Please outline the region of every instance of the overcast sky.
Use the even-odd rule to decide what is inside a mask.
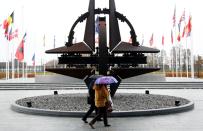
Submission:
[[[5,61],[8,54],[11,56],[11,53],[16,51],[16,49],[25,32],[27,32],[27,39],[25,45],[25,59],[30,65],[32,57],[35,51],[36,57],[36,63],[39,64],[41,63],[41,59],[44,58],[48,61],[52,58],[56,58],[56,55],[45,55],[43,51],[49,49],[53,48],[54,34],[56,37],[56,47],[64,46],[64,41],[66,41],[70,29],[75,20],[82,14],[86,12],[88,9],[89,0],[5,0],[0,0],[0,20],[1,24],[14,10],[15,12],[15,16],[14,27],[19,29],[19,38],[14,40],[9,43],[9,54],[8,51],[8,43],[4,37],[2,28],[1,26],[0,33],[0,61]],[[203,45],[202,35],[203,27],[202,25],[203,21],[203,17],[201,13],[203,10],[200,0],[190,1],[192,0],[115,0],[116,4],[116,10],[121,13],[125,15],[130,21],[134,27],[135,30],[138,37],[138,41],[141,42],[144,35],[144,46],[149,46],[149,40],[153,32],[154,34],[154,43],[153,47],[161,49],[163,48],[161,44],[162,34],[165,38],[165,43],[164,47],[168,52],[172,46],[171,41],[172,18],[174,12],[174,8],[176,5],[176,18],[178,22],[185,8],[186,18],[186,22],[188,22],[189,13],[192,17],[192,39],[188,38],[187,45],[189,48],[193,43],[194,53],[203,55]],[[124,23],[120,23],[120,29],[123,41],[128,41],[130,36],[128,26]],[[77,37],[77,41],[81,41],[83,39],[85,22],[78,25],[75,31],[75,36]],[[108,0],[96,0],[96,8],[108,8]],[[43,39],[44,33],[46,40],[45,48],[44,50],[43,43]],[[186,48],[185,40],[181,44]]]

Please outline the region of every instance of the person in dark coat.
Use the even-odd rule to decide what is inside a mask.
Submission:
[[[91,115],[94,110],[95,110],[96,115],[98,112],[98,110],[96,106],[95,105],[95,90],[93,90],[93,87],[95,80],[92,80],[90,83],[88,90],[89,96],[88,104],[90,104],[90,108],[89,109],[86,113],[82,118],[82,119],[85,123],[89,123],[87,122],[87,118]],[[100,118],[98,118],[97,121],[102,121],[102,119]]]
[[[93,125],[94,125],[98,118],[101,118],[103,115],[104,125],[106,127],[112,126],[108,124],[107,113],[107,109],[106,102],[110,101],[109,100],[109,92],[107,88],[107,85],[103,84],[99,84],[101,85],[94,85],[93,89],[95,90],[95,105],[98,109],[98,113],[89,123],[90,127],[93,129],[95,129]]]

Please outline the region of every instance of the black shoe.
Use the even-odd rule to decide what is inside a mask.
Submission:
[[[112,125],[106,124],[105,127],[110,127]]]
[[[103,121],[103,119],[99,118],[98,117],[97,121]]]
[[[95,129],[92,123],[89,123],[90,127],[93,129]]]
[[[85,122],[83,123],[87,123],[89,122],[85,119],[83,118],[81,119]]]

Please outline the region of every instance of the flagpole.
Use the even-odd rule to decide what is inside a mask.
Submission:
[[[17,76],[19,80],[20,78],[20,63],[18,59],[17,60],[17,72],[18,76]],[[18,41],[20,41],[20,38],[18,36]]]
[[[25,75],[25,67],[24,69],[25,63],[24,59],[23,57],[22,64],[22,77],[24,81]],[[24,6],[22,4],[22,31],[24,31]],[[24,53],[25,46],[24,48],[23,46],[24,50],[23,48],[23,53]],[[23,54],[23,55],[24,55],[25,54]]]
[[[178,77],[178,68],[177,67],[179,65],[177,64],[177,48],[178,48],[178,43],[177,43],[177,40],[175,39],[175,70],[176,70],[176,77]],[[176,26],[175,26],[175,36],[176,36]],[[176,38],[176,37],[175,38]]]
[[[14,64],[15,60],[14,62],[14,52],[13,54],[14,50],[14,44],[12,42],[12,54],[11,52],[12,56],[12,61],[11,59],[12,63],[12,79],[16,78],[15,77],[14,74],[15,72],[14,73],[15,69],[14,71],[15,64],[14,66],[15,62]]]
[[[34,74],[36,78],[36,63],[35,63],[34,64]],[[35,62],[35,59],[34,61]]]
[[[55,47],[55,34],[54,36],[54,49]],[[56,65],[55,63],[55,59],[54,61],[54,69]]]
[[[164,63],[165,65],[164,60],[165,60],[164,53],[164,34],[162,37],[162,47],[163,45],[162,54],[162,59],[163,69],[163,73],[165,77],[165,70]]]
[[[184,8],[183,15],[182,13],[179,23],[181,27],[182,20],[184,22],[184,26],[182,34],[182,38],[184,39],[185,35],[186,24],[185,19],[185,10]],[[183,73],[182,75],[183,69],[183,64],[181,66],[181,63],[183,63],[183,61],[181,58],[182,54],[183,44],[182,46],[180,45],[184,43],[182,42],[180,42],[179,52],[180,56],[179,60],[180,58],[179,64],[180,62],[179,66],[180,65],[181,77],[183,77]],[[188,76],[188,66],[186,61],[186,68],[187,78]],[[180,34],[180,26],[179,28],[179,36]],[[186,59],[187,61],[187,56]],[[180,37],[181,39],[181,36]]]
[[[174,57],[174,52],[173,48],[174,50],[173,46],[174,47],[172,44],[172,50],[171,55],[172,53],[171,57],[171,61],[172,59],[171,63],[172,61],[171,65],[172,77],[174,77],[174,71],[173,73],[174,65],[173,59]]]
[[[175,51],[175,63],[176,77],[178,76],[177,72],[178,74],[177,65],[177,44],[176,31],[176,5],[175,5],[173,19],[173,32],[175,29],[175,34],[174,32],[175,36],[175,40],[174,45],[175,49],[174,47]]]
[[[9,53],[10,55],[9,46],[9,42],[7,41],[8,48],[7,61],[8,65],[7,63],[7,79],[8,81],[10,77],[9,76],[10,72],[10,68],[9,65],[10,67],[9,62]]]
[[[188,65],[189,67],[188,63],[189,65],[188,60],[188,52],[187,39],[187,34],[185,34],[186,32],[187,27],[186,26],[186,21],[184,17],[184,22],[185,26],[184,24],[185,31],[184,29],[184,35],[186,47],[185,53],[186,61],[186,77],[188,78],[189,74],[188,71],[189,73],[188,69]]]
[[[153,62],[152,60],[153,64],[153,68],[155,66],[154,59],[154,53],[152,53],[152,58]]]
[[[180,70],[179,68],[180,72],[180,76],[182,77],[182,65],[181,64],[182,62],[181,55],[182,57],[181,52],[182,54],[181,50],[182,48],[181,47],[181,42],[180,44],[179,47],[180,45],[179,50],[179,66]]]
[[[194,61],[193,48],[193,40],[191,28],[191,15],[190,13],[189,21],[190,25],[189,23],[190,29],[189,28],[190,34],[191,49],[191,78],[195,79],[194,78]]]
[[[189,68],[188,70],[189,65],[189,61],[188,58],[189,60],[188,53],[188,47],[187,42],[188,44],[187,39],[188,35],[187,37],[188,34],[188,30],[187,33],[187,34],[184,35],[186,44],[186,67],[187,79],[189,76]],[[185,29],[186,31],[188,27],[186,25],[186,21],[184,20],[185,25]],[[186,32],[185,31],[185,33],[186,33]]]
[[[195,79],[194,78],[194,60],[193,49],[193,45],[192,32],[190,32],[190,36],[191,46],[191,78]]]
[[[165,61],[164,52],[164,45],[163,48],[163,55],[162,53],[163,57],[163,73],[165,77],[165,68],[164,63],[165,65],[164,59]]]
[[[24,60],[22,60],[22,78],[24,79],[25,78],[24,73]]]
[[[174,13],[172,18],[173,22],[173,30],[171,32],[174,33],[170,36],[172,37],[172,43],[173,45],[173,37],[174,39],[173,34],[175,33],[172,32],[174,32],[174,28],[176,24],[176,4],[174,8]],[[171,54],[172,60],[172,77],[174,77],[174,71],[173,73],[174,67],[174,60],[173,62],[174,56],[174,50],[175,48],[174,47],[176,46],[172,45],[172,55]],[[175,36],[176,36],[177,35],[175,35]],[[174,44],[175,44],[175,43],[174,42]]]
[[[45,74],[45,33],[44,36],[44,53],[43,51],[44,57],[43,64],[44,68],[43,66],[44,70],[44,76]]]
[[[17,65],[18,63],[17,68],[18,76],[18,80],[20,78],[20,74],[18,73],[20,73],[19,70],[19,64],[20,64],[18,60],[17,61]]]
[[[43,59],[41,57],[41,61],[40,72],[43,72],[43,68],[42,70],[43,66]]]
[[[6,57],[6,62],[5,63],[6,63],[6,70],[5,70],[5,73],[6,73],[6,80],[8,80],[8,58],[7,58],[8,56]],[[8,44],[7,44],[7,51],[8,51]],[[8,55],[8,54],[7,55]]]
[[[25,63],[25,76],[26,80],[28,76],[28,72],[27,63]]]
[[[13,41],[11,40],[11,44],[12,44],[12,52],[11,52],[11,55],[12,57],[11,57],[11,64],[12,64],[12,79],[14,79],[15,76],[14,76],[14,67],[15,65],[14,65],[14,44]],[[14,20],[11,28],[13,27],[14,28]],[[13,36],[11,36],[11,37],[13,37]],[[13,16],[14,17],[14,16]],[[12,32],[11,32],[12,33]],[[10,34],[9,35],[10,35]],[[11,34],[12,35],[12,34]],[[9,37],[10,37],[10,36]],[[12,39],[12,38],[11,38]]]
[[[44,76],[45,74],[45,58],[44,60]]]
[[[186,39],[186,67],[187,79],[189,75],[188,70],[188,53],[187,40],[187,36]]]

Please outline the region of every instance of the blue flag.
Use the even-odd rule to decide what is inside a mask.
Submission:
[[[33,66],[35,66],[35,53],[34,53],[32,58]]]

